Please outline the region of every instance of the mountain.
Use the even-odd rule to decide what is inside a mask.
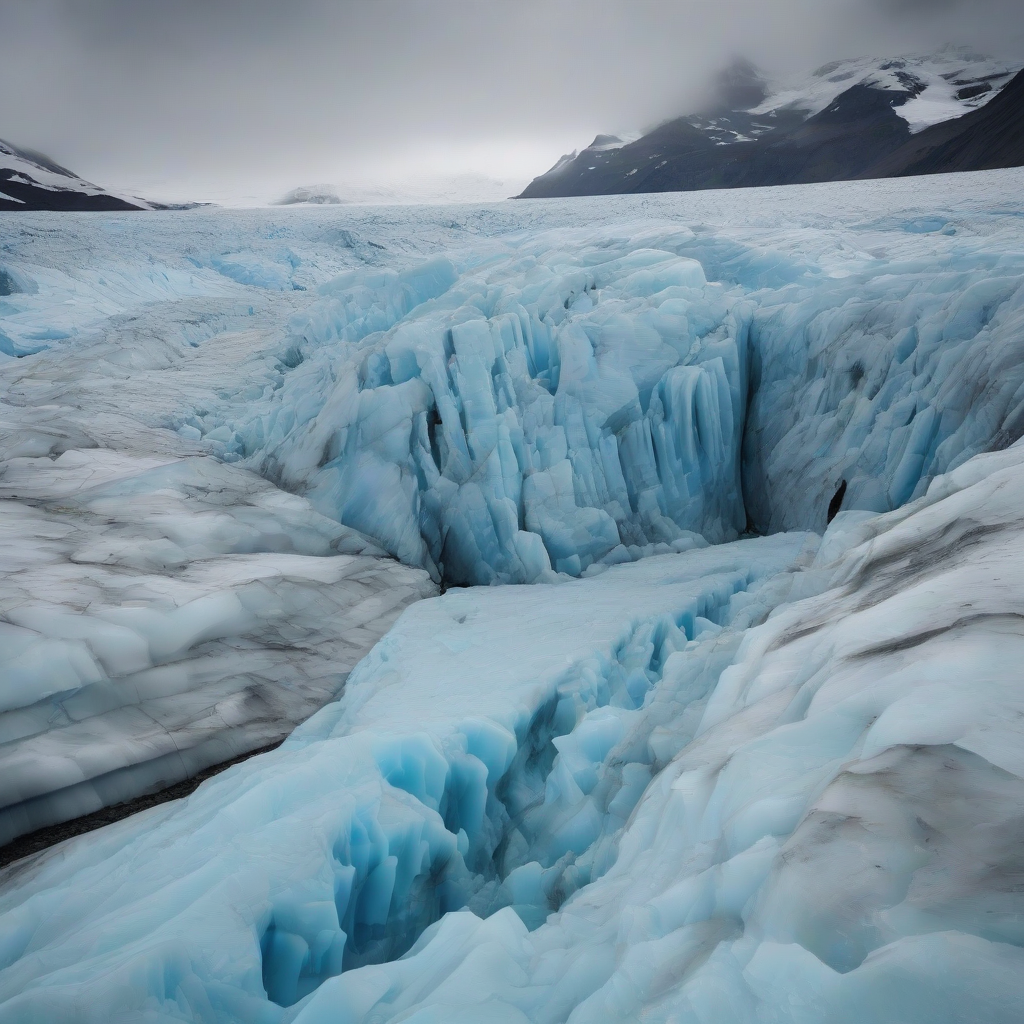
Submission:
[[[720,75],[705,110],[664,123],[634,141],[609,147],[603,135],[581,152],[568,155],[529,185],[520,198],[674,191],[799,183],[1011,166],[1024,163],[1021,66],[1004,64],[955,49],[934,56],[887,59],[864,58],[829,63],[798,83],[773,88],[751,64],[739,61]]]
[[[0,211],[53,210],[67,211],[151,209],[153,205],[133,197],[127,197],[112,193],[81,178],[44,155],[28,149],[20,149],[0,139]]]
[[[988,105],[952,121],[937,124],[925,130],[885,159],[872,167],[870,176],[883,177],[968,170],[983,170],[1024,165],[1024,72],[1020,72]]]

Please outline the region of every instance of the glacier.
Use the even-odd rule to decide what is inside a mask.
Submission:
[[[475,207],[213,211],[94,218],[18,215],[5,222],[0,260],[0,428],[3,840],[140,794],[289,736],[175,800],[12,864],[0,873],[0,1020],[297,1021],[1013,1021],[1024,992],[1020,911],[1021,700],[1012,650],[1021,635],[1016,582],[1024,477],[1024,246],[1020,170],[914,180]]]

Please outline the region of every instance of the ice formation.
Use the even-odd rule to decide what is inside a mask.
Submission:
[[[8,718],[10,764],[33,765],[68,732],[61,709],[87,708],[83,723],[152,698],[139,678],[182,680],[163,700],[161,727],[202,733],[206,662],[259,663],[282,730],[324,704],[278,748],[226,771],[192,794],[13,865],[0,876],[0,1021],[398,1022],[1014,1022],[1024,993],[1020,922],[1021,703],[1013,648],[1019,640],[1024,447],[1018,445],[1024,303],[1019,170],[945,179],[428,211],[310,209],[245,215],[198,211],[178,218],[70,220],[59,252],[32,218],[3,252],[13,288],[0,322],[12,348],[37,340],[40,352],[4,363],[5,628],[33,631],[39,679],[92,662],[103,671]],[[336,692],[355,616],[379,632],[402,604],[431,591],[427,571],[441,582],[523,584],[459,588],[411,604]],[[123,741],[118,778],[145,786],[146,761]],[[218,716],[217,750],[264,724]],[[80,795],[54,767],[50,800]]]
[[[933,240],[957,237],[951,218],[932,214],[876,225],[884,233],[928,235],[929,246],[903,261],[870,256],[841,275],[825,275],[805,259],[661,224],[626,226],[618,235],[552,232],[516,240],[511,254],[475,260],[461,272],[444,256],[398,271],[361,268],[322,284],[317,298],[293,318],[281,386],[187,416],[179,429],[310,498],[317,510],[367,534],[405,563],[424,566],[447,583],[529,582],[692,544],[695,533],[714,543],[734,538],[746,529],[824,528],[829,498],[848,479],[847,507],[887,511],[920,494],[934,475],[1024,429],[1024,259],[971,243],[936,248]]]

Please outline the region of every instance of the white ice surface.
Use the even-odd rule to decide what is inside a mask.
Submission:
[[[275,750],[228,771],[193,794],[8,868],[0,895],[0,1020],[383,1021],[1013,1021],[1020,1005],[1020,701],[1017,671],[1024,452],[972,456],[1020,434],[1024,171],[906,181],[420,210],[331,209],[102,217],[6,216],[2,268],[14,287],[0,302],[0,330],[14,347],[62,323],[40,352],[2,362],[4,627],[19,633],[45,714],[14,709],[9,779],[50,770],[58,794],[72,781],[59,672],[80,673],[70,709],[113,730],[72,749],[107,764],[129,735],[110,696],[125,677],[168,734],[201,735],[209,702],[178,699],[208,682],[208,656],[227,679],[257,663],[276,695],[310,683],[322,704],[335,663],[351,656],[349,566],[366,564],[379,595],[427,593],[426,573],[372,557],[372,542],[447,579],[542,582],[458,591],[414,604],[349,677],[345,690]],[[845,509],[822,540],[801,531],[719,545],[745,528],[820,530],[838,480],[848,480]],[[20,700],[21,667],[0,677],[0,694]],[[32,738],[53,757],[16,756]],[[185,690],[161,692],[174,664]]]
[[[56,457],[13,457],[0,462],[0,804],[0,841],[172,784],[209,766],[278,740],[338,693],[348,672],[383,634],[408,602],[434,592],[424,572],[396,564],[364,538],[315,513],[303,499],[282,492],[252,474],[205,457],[153,459],[111,450],[69,448]],[[0,437],[12,428],[10,421],[0,425]]]

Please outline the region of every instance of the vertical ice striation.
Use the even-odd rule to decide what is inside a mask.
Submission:
[[[403,561],[427,567],[448,583],[531,582],[560,571],[576,576],[593,564],[625,561],[656,549],[693,545],[697,533],[714,542],[733,538],[746,526],[738,482],[740,440],[746,393],[746,324],[732,314],[723,288],[707,283],[699,263],[668,251],[627,246],[610,252],[586,247],[582,256],[559,247],[523,253],[461,275],[442,259],[400,273],[355,272],[321,286],[322,299],[297,328],[297,365],[268,401],[223,413],[235,445],[226,454],[247,456],[263,473],[306,492],[318,510],[371,536]]]
[[[830,498],[846,480],[842,508],[885,512],[924,493],[930,480],[978,453],[1008,445],[1024,434],[1024,262],[1018,254],[1002,258],[965,248],[961,254],[902,262],[877,261],[837,280],[782,289],[762,302],[752,328],[753,396],[746,425],[744,479],[748,515],[757,529],[767,532],[797,528],[823,529]],[[911,231],[913,222],[896,225]],[[940,217],[929,228],[944,226]]]

